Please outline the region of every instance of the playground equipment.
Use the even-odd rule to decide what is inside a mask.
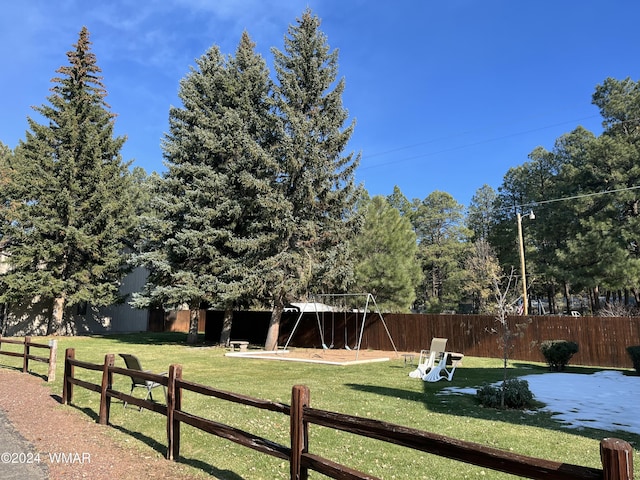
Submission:
[[[356,341],[353,349],[356,353],[356,361],[361,345],[367,316],[373,309],[373,313],[378,315],[394,350],[397,355],[397,349],[382,315],[376,303],[374,296],[370,293],[361,294],[318,294],[310,296],[310,301],[296,304],[300,310],[298,317],[290,334],[283,348],[286,350],[298,327],[305,313],[315,313],[319,333],[323,349],[335,348],[336,315],[342,315],[344,324],[344,346],[345,350],[351,350],[348,344],[348,330],[347,313],[362,313],[362,318],[358,329],[358,315],[355,315],[355,335]],[[329,314],[331,318],[331,343],[328,347],[325,340],[326,326],[326,318]]]

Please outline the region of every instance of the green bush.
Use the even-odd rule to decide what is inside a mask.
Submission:
[[[476,395],[480,403],[484,406],[492,408],[499,408],[522,409],[531,407],[533,403],[533,395],[526,380],[514,379],[509,379],[502,383],[497,385],[484,385],[478,390]],[[501,401],[504,394],[504,403]]]
[[[640,374],[640,346],[630,346],[626,348],[626,349],[628,353],[631,358],[636,373]]]
[[[578,352],[578,344],[574,342],[565,340],[549,340],[541,343],[540,350],[549,366],[551,371],[563,371],[573,355]]]

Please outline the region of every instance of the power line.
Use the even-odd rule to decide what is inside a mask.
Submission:
[[[612,193],[616,193],[633,190],[640,189],[640,185],[634,186],[599,192],[595,192],[591,193],[553,199],[533,202],[531,203],[516,205],[515,208],[524,208],[538,206],[544,204],[554,203],[562,201],[571,200],[590,197],[608,194]]]
[[[523,131],[487,139],[472,143],[465,144],[433,152],[429,152],[391,161],[378,163],[373,165],[360,165],[359,171],[410,161],[419,158],[436,155],[462,149],[480,145],[509,138],[560,126],[565,124],[577,122],[597,117],[599,115],[591,115],[581,118],[567,121]],[[438,139],[409,145],[382,152],[369,155],[363,155],[363,160],[392,153],[422,145],[440,141],[443,139]]]

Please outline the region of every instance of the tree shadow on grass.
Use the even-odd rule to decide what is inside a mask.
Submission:
[[[180,463],[185,464],[197,469],[201,470],[206,473],[222,480],[242,480],[244,478],[231,471],[219,469],[205,462],[191,458],[186,458],[181,455],[177,461]],[[151,448],[166,457],[167,445],[160,442],[140,432],[130,430],[123,426],[110,424],[110,426],[124,434],[134,438],[138,441],[147,445]]]
[[[198,334],[198,340],[196,344],[191,345],[187,343],[187,333],[179,332],[145,332],[141,333],[130,333],[116,334],[94,335],[94,337],[118,341],[123,343],[130,344],[163,345],[178,345],[198,347],[208,347],[212,345],[205,343],[204,334]]]
[[[32,376],[37,377],[44,381],[48,381],[48,373],[40,373],[33,371],[30,363],[30,367],[26,373]],[[17,372],[22,372],[23,368],[22,366],[17,366],[8,364],[0,363],[0,367],[9,370],[13,370]]]
[[[72,402],[66,405],[77,410],[87,416],[95,422],[97,423],[99,419],[99,417],[98,413],[93,410],[92,408],[88,407],[80,407]],[[60,397],[59,399],[60,403],[62,403],[62,399]],[[56,397],[52,395],[53,398],[56,399]]]
[[[640,445],[640,436],[626,431],[612,431],[590,428],[570,428],[561,422],[553,418],[554,413],[540,409],[528,410],[526,414],[521,410],[506,409],[502,410],[484,407],[477,400],[475,390],[485,384],[492,384],[503,381],[504,368],[464,368],[457,369],[451,382],[444,380],[437,382],[423,382],[422,393],[407,389],[361,384],[345,384],[350,388],[359,391],[422,403],[425,409],[435,413],[493,421],[497,421],[515,425],[524,425],[569,433],[596,440],[614,436],[635,445]],[[513,363],[514,368],[507,369],[507,379],[537,374],[554,374],[544,365],[521,363]],[[574,366],[568,366],[564,372],[589,375],[601,371],[601,368]],[[472,393],[458,393],[447,391],[449,387],[474,390]],[[418,379],[408,379],[415,382],[422,382]],[[585,393],[575,392],[579,396]],[[545,407],[542,403],[538,407]]]
[[[179,456],[178,462],[200,470],[221,480],[242,480],[244,478],[231,471],[219,469],[205,462],[196,459]],[[114,424],[110,422],[108,426],[126,435],[148,446],[153,450],[159,453],[165,458],[168,445],[140,432],[128,429],[125,426]],[[68,405],[89,417],[93,422],[98,422],[99,416],[92,408],[79,406],[72,403]],[[58,396],[51,396],[61,403],[62,399]]]

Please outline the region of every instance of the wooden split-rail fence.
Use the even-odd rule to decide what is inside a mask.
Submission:
[[[29,361],[31,360],[48,364],[47,381],[51,382],[55,380],[56,361],[57,351],[57,340],[51,340],[46,344],[36,343],[28,336],[21,340],[16,339],[4,338],[0,335],[0,355],[19,357],[23,357],[23,365],[22,372],[26,374],[29,370]],[[2,344],[8,344],[23,345],[22,352],[7,350],[2,350]],[[49,349],[49,354],[47,357],[34,355],[30,352],[32,348]]]
[[[104,364],[94,364],[77,360],[74,349],[66,349],[62,400],[64,404],[72,403],[74,386],[78,386],[101,394],[98,421],[106,426],[109,422],[110,406],[113,398],[166,416],[167,444],[166,458],[177,461],[180,451],[180,428],[183,423],[265,454],[285,460],[290,464],[290,479],[306,480],[310,469],[334,479],[355,480],[374,480],[378,478],[312,453],[309,443],[309,429],[312,424],[331,428],[498,471],[533,479],[556,480],[596,480],[633,480],[633,450],[628,442],[613,438],[604,438],[600,444],[602,469],[562,463],[517,454],[391,423],[312,408],[310,404],[310,390],[305,386],[293,386],[290,406],[217,389],[182,379],[182,365],[170,365],[167,376],[116,367],[114,354],[105,355]],[[238,428],[216,422],[183,411],[183,394],[185,390],[231,402],[287,415],[290,419],[290,445],[282,445]],[[166,387],[166,405],[138,398],[112,388],[114,375],[122,375],[155,382]],[[94,384],[75,377],[75,368],[102,372],[101,385]]]

